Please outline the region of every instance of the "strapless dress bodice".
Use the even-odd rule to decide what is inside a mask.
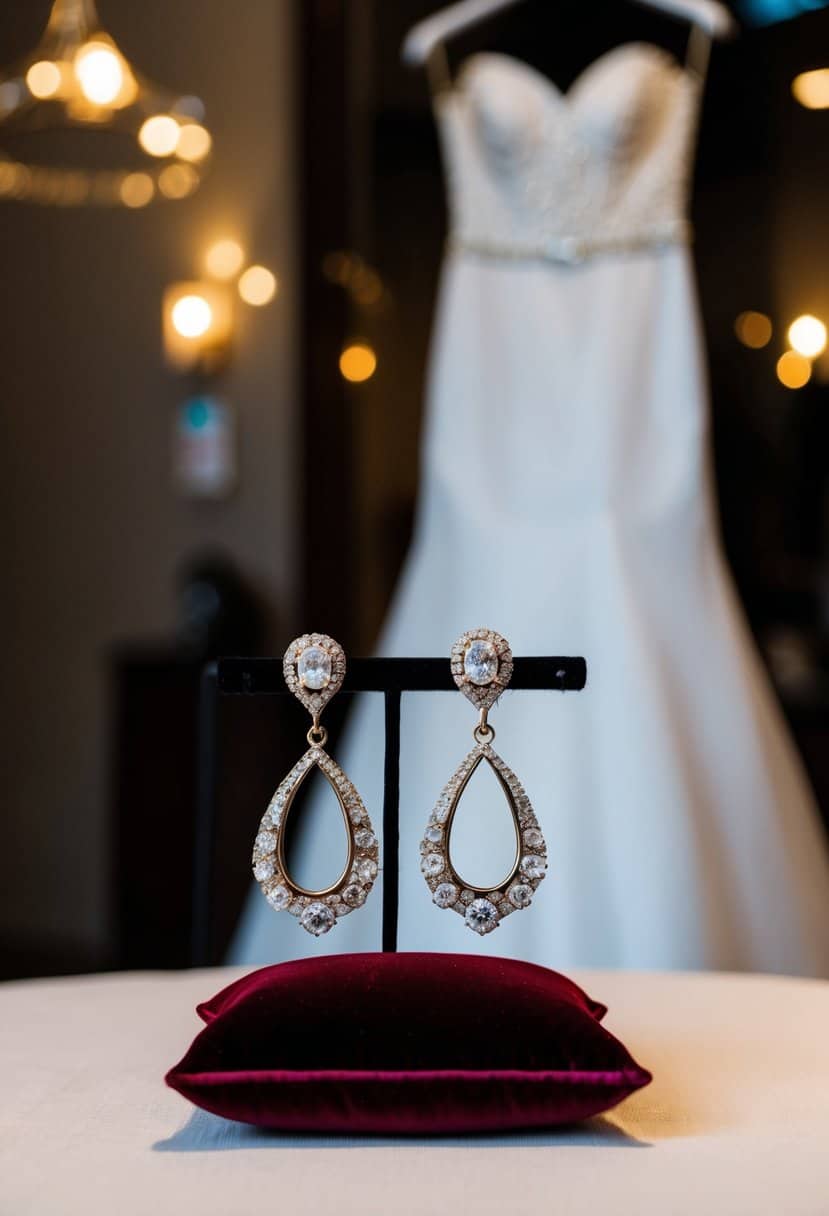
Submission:
[[[614,49],[588,67],[565,94],[531,66],[501,54],[478,54],[465,63],[454,88],[439,97],[438,111],[449,189],[451,247],[496,256],[542,258],[571,263],[607,251],[657,247],[689,240],[690,232],[686,214],[700,92],[700,79],[656,46],[637,42]]]

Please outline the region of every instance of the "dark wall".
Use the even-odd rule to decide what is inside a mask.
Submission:
[[[106,656],[113,642],[169,634],[174,624],[173,575],[181,560],[198,548],[218,546],[233,555],[273,613],[292,611],[296,488],[294,393],[295,338],[294,89],[293,7],[290,0],[182,0],[100,1],[100,17],[131,62],[164,85],[203,97],[216,148],[211,176],[193,198],[140,211],[48,210],[11,202],[0,203],[0,372],[3,589],[2,800],[0,807],[0,938],[33,934],[104,952],[109,938],[108,857],[110,830]],[[165,283],[196,276],[203,252],[212,238],[232,234],[280,276],[276,303],[261,310],[239,308],[235,359],[220,388],[240,416],[241,479],[238,491],[225,503],[195,503],[176,496],[170,477],[171,413],[183,394],[183,382],[163,365],[160,350],[160,300]],[[7,0],[0,29],[0,61],[9,62],[32,47],[49,11],[45,0]]]

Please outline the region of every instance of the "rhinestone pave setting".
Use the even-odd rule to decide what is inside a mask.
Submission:
[[[330,700],[341,687],[345,677],[346,665],[345,655],[340,644],[327,635],[312,633],[297,638],[289,645],[283,657],[283,674],[288,687],[316,720]]]
[[[477,744],[465,758],[443,790],[428,821],[421,844],[421,869],[436,906],[453,910],[464,918],[466,926],[482,936],[492,932],[506,916],[529,906],[547,871],[547,847],[536,816],[526,792],[517,777],[487,742]],[[514,866],[501,884],[486,889],[472,887],[461,878],[450,861],[449,844],[453,819],[464,790],[474,771],[482,763],[490,763],[504,790],[516,829],[517,849]]]
[[[452,648],[450,660],[453,678],[460,691],[480,710],[487,710],[493,706],[510,681],[513,670],[512,654],[508,643],[500,634],[488,629],[480,628],[468,631],[461,636]]]
[[[262,818],[254,844],[252,863],[254,876],[268,901],[275,910],[291,912],[305,931],[319,937],[335,926],[339,918],[362,906],[373,886],[379,871],[379,846],[367,812],[355,787],[332,758],[322,748],[312,746],[294,766],[276,790]],[[318,767],[327,779],[337,797],[345,824],[349,843],[347,863],[338,881],[324,892],[309,892],[300,887],[287,872],[284,851],[284,834],[288,815],[297,792],[314,767]]]

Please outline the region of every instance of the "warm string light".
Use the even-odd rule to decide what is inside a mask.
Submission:
[[[277,290],[277,281],[273,273],[263,266],[259,265],[253,265],[244,271],[239,278],[237,286],[240,297],[247,304],[258,307],[266,305],[275,297]]]
[[[809,382],[812,372],[812,366],[810,360],[794,350],[785,351],[777,361],[776,368],[778,378],[784,386],[790,389],[798,389],[803,387]]]
[[[56,63],[49,61],[37,61],[31,65],[26,74],[26,83],[29,90],[34,97],[41,100],[53,97],[58,91],[61,85],[61,73]]]
[[[825,350],[827,342],[827,332],[826,327],[819,319],[812,315],[806,313],[793,321],[788,330],[788,341],[795,352],[809,359],[814,359]]]
[[[178,156],[186,161],[195,163],[204,160],[210,152],[212,145],[212,138],[206,128],[197,123],[193,122],[181,126],[175,150]]]
[[[792,92],[796,100],[805,108],[815,110],[829,108],[829,68],[822,68],[801,73],[792,81]]]
[[[125,176],[120,187],[121,200],[126,207],[133,208],[140,208],[146,206],[152,199],[155,192],[155,184],[149,173],[137,172]]]
[[[827,346],[827,327],[819,318],[810,314],[803,314],[792,321],[786,332],[789,348],[780,355],[775,366],[777,378],[784,387],[791,389],[802,389],[812,379],[813,361],[823,353]],[[773,326],[770,318],[764,313],[748,310],[739,314],[735,321],[735,332],[739,341],[748,348],[759,350],[767,346],[773,336]]]
[[[381,275],[365,259],[355,252],[347,250],[334,250],[327,253],[322,260],[322,273],[329,282],[347,292],[354,305],[361,310],[376,312],[388,306],[390,298]],[[367,341],[355,341],[346,345],[340,353],[338,363],[341,376],[349,383],[360,384],[370,380],[376,372],[378,361],[377,353]]]
[[[386,293],[385,286],[379,273],[357,254],[347,251],[338,250],[326,254],[322,262],[323,273],[330,282],[345,289],[359,306],[369,309],[374,309],[385,301]]]
[[[773,327],[770,318],[766,315],[760,312],[750,310],[739,314],[735,322],[735,332],[740,342],[751,349],[760,349],[769,344],[773,334]]]
[[[160,172],[158,179],[158,188],[165,197],[172,199],[179,199],[184,198],[195,191],[199,183],[198,175],[190,165],[174,163],[168,166]]]
[[[271,270],[261,264],[252,264],[243,270],[245,254],[239,242],[231,238],[223,238],[218,240],[207,249],[204,259],[205,269],[210,276],[221,281],[237,280],[237,290],[240,297],[245,303],[255,307],[265,306],[274,299],[278,291],[278,279]]]
[[[339,361],[339,369],[344,379],[351,383],[362,383],[368,380],[374,375],[377,365],[377,355],[371,346],[363,342],[349,344],[343,349]]]
[[[222,281],[228,280],[237,276],[240,272],[244,263],[245,254],[243,248],[236,240],[226,238],[217,241],[209,247],[205,255],[205,267],[209,275]]]
[[[146,153],[154,157],[165,157],[170,155],[175,151],[181,131],[179,124],[175,119],[168,115],[154,115],[146,120],[141,127],[138,134],[139,143]]]

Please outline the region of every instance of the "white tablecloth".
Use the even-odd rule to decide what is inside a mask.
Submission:
[[[161,1083],[165,1070],[178,1059],[199,1026],[192,1006],[240,974],[230,969],[170,974],[135,974],[0,985],[0,1215],[5,1216],[243,1216],[266,1213],[326,1216],[524,1215],[606,1216],[709,1216],[713,1213],[788,1216],[826,1216],[829,1211],[829,983],[758,976],[581,972],[573,977],[611,1008],[605,1023],[655,1075],[654,1082],[608,1115],[564,1132],[470,1139],[349,1141],[276,1136],[198,1112]]]

